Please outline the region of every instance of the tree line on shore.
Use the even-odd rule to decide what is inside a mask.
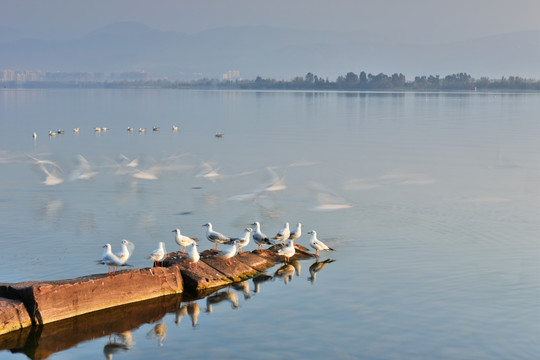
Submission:
[[[257,76],[255,80],[222,80],[205,78],[196,80],[184,81],[179,80],[173,81],[166,79],[142,80],[104,81],[99,82],[91,81],[53,82],[49,81],[27,82],[4,82],[2,87],[44,87],[115,88],[166,88],[189,89],[229,89],[252,90],[329,90],[346,91],[379,90],[443,91],[448,90],[540,90],[540,80],[528,79],[516,76],[503,77],[499,79],[491,79],[487,77],[476,79],[466,73],[457,73],[442,77],[438,75],[417,76],[412,80],[408,81],[402,73],[395,73],[389,76],[383,73],[375,75],[363,71],[358,74],[349,72],[332,81],[327,78],[320,77],[310,72],[303,77],[297,76],[290,80],[279,80]]]
[[[366,73],[362,71],[359,75],[349,71],[345,76],[339,76],[335,81],[331,81],[327,78],[318,77],[310,72],[303,77],[296,77],[290,80],[265,79],[259,76],[254,80],[221,81],[209,79],[204,79],[188,82],[174,82],[170,86],[179,88],[200,87],[247,89],[290,90],[436,90],[540,90],[540,81],[522,78],[517,76],[503,77],[499,79],[492,79],[485,77],[476,80],[466,73],[453,74],[442,77],[438,75],[422,76],[417,76],[411,81],[407,81],[405,76],[400,73],[395,73],[390,76],[382,73],[375,75]]]

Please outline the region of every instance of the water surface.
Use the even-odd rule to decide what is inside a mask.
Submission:
[[[334,260],[313,277],[309,270],[314,261],[300,261],[300,271],[258,284],[248,280],[249,291],[241,288],[219,289],[223,302],[180,296],[160,307],[154,317],[131,321],[106,314],[117,325],[103,324],[97,314],[89,321],[119,334],[129,330],[128,347],[124,336],[97,336],[79,340],[74,333],[71,346],[50,352],[49,359],[92,359],[104,356],[104,347],[111,342],[125,343],[113,356],[117,358],[222,357],[279,359],[324,357],[384,359],[532,358],[539,352],[540,314],[540,242],[540,93],[263,92],[151,90],[0,90],[0,117],[3,129],[0,138],[0,282],[69,278],[106,271],[96,263],[105,242],[118,249],[124,237],[137,245],[130,263],[137,268],[152,265],[144,258],[163,240],[170,251],[179,250],[170,231],[179,226],[184,234],[202,238],[200,251],[214,246],[204,239],[204,223],[211,221],[218,231],[237,237],[250,222],[261,221],[263,231],[272,236],[286,222],[303,224],[304,231],[317,230],[318,236],[337,251],[322,254],[321,260]],[[56,175],[64,181],[54,186],[43,185],[46,176],[32,158],[54,162],[63,170]],[[134,177],[135,172],[123,172],[121,156],[139,160],[138,170],[158,169],[153,180]],[[92,178],[74,180],[80,154],[98,173]],[[314,211],[331,198],[351,207],[335,211]],[[260,192],[276,176],[287,188],[278,191]],[[221,176],[204,178],[204,162],[212,165]],[[196,306],[200,311],[195,327],[187,310]],[[0,358],[26,358],[4,349]],[[64,134],[49,138],[48,131],[65,130]],[[309,238],[305,233],[298,242],[306,246]],[[108,127],[109,131],[96,133],[94,127]],[[273,277],[279,265],[265,272]],[[129,308],[133,314],[145,311]]]

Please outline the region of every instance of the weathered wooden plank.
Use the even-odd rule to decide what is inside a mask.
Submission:
[[[235,256],[229,259],[224,259],[216,255],[215,250],[206,250],[201,253],[201,258],[198,262],[203,262],[224,274],[231,280],[234,282],[241,281],[252,277],[260,271],[249,266],[242,262]]]
[[[198,291],[208,288],[213,288],[229,284],[233,281],[220,271],[210,266],[203,261],[200,261],[195,264],[191,264],[187,261],[180,264],[180,269],[186,289]]]
[[[244,252],[236,254],[236,258],[243,263],[260,272],[266,270],[266,269],[275,265],[275,263],[269,259],[260,256],[252,252]]]
[[[179,268],[175,267],[165,268],[160,267],[121,271],[114,274],[97,274],[73,279],[54,281],[43,281],[12,284],[8,288],[9,297],[23,301],[28,311],[33,324],[40,325],[98,310],[171,294],[180,293],[184,290]]]
[[[31,320],[29,315],[22,301],[15,300],[3,298],[0,298],[0,335],[27,327],[31,325]]]

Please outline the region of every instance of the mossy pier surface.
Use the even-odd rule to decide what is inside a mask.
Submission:
[[[202,251],[200,261],[192,265],[186,259],[186,254],[182,252],[168,253],[161,266],[139,269],[123,270],[110,274],[96,274],[66,280],[44,281],[34,281],[18,283],[0,283],[0,335],[34,325],[38,326],[105,309],[184,292],[203,293],[208,290],[248,279],[283,260],[273,249],[242,252],[230,259],[224,259],[218,256],[215,250]],[[297,252],[291,260],[313,257],[305,247],[295,244]]]

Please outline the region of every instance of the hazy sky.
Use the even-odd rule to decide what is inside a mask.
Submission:
[[[465,39],[506,32],[540,29],[540,0],[151,0],[1,0],[0,25],[30,30],[34,33],[55,36],[62,34],[67,37],[82,35],[103,26],[120,21],[136,21],[161,30],[170,30],[192,33],[207,29],[225,26],[262,25],[281,27],[343,31],[368,31],[382,34],[397,40],[446,41]]]

